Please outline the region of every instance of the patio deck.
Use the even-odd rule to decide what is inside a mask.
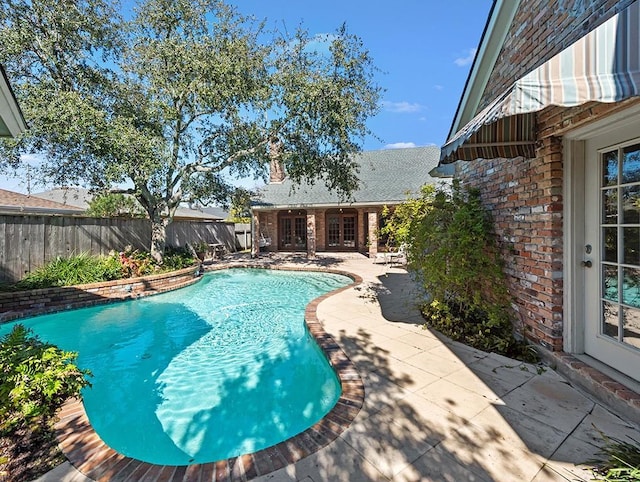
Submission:
[[[597,430],[618,438],[638,437],[638,426],[618,416],[552,370],[539,371],[535,366],[476,350],[450,340],[436,332],[423,329],[421,316],[414,304],[416,291],[407,272],[400,268],[374,264],[368,258],[354,254],[319,255],[313,262],[297,256],[273,256],[261,258],[260,263],[287,266],[319,265],[351,272],[364,278],[362,284],[325,299],[317,307],[317,318],[354,363],[365,384],[364,405],[349,428],[328,446],[296,463],[255,479],[261,481],[484,481],[544,481],[589,480],[592,474],[579,465],[595,454],[600,438]],[[37,480],[76,482],[88,480],[66,463]],[[229,260],[229,264],[242,264],[243,259]]]

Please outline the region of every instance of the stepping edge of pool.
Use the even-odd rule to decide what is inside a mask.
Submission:
[[[132,480],[148,482],[207,481],[240,481],[249,480],[272,472],[295,463],[327,446],[348,428],[359,412],[364,402],[364,385],[354,365],[336,342],[323,328],[317,317],[317,307],[320,302],[333,295],[363,283],[360,276],[340,270],[275,266],[266,268],[296,271],[320,271],[344,275],[354,280],[350,285],[334,290],[311,301],[306,307],[305,318],[308,328],[341,382],[342,391],[341,396],[333,408],[318,422],[303,432],[280,443],[257,452],[210,463],[182,466],[168,466],[146,463],[120,454],[106,445],[93,429],[87,417],[82,402],[78,399],[72,399],[66,402],[59,412],[59,419],[55,427],[57,440],[62,451],[73,466],[86,476],[97,481],[122,480]],[[263,265],[218,265],[213,269],[240,268],[265,268]]]

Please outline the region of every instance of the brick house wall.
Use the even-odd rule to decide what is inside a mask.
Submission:
[[[522,0],[513,20],[511,28],[506,37],[496,65],[490,77],[479,108],[480,110],[513,84],[517,80],[569,46],[620,11],[632,4],[634,0]]]
[[[588,103],[574,108],[550,107],[537,113],[537,134],[536,157],[532,159],[487,159],[460,163],[456,175],[464,185],[480,189],[482,201],[491,213],[497,238],[502,250],[509,289],[512,296],[516,331],[532,342],[553,351],[562,351],[564,322],[563,313],[563,186],[565,174],[563,162],[563,133],[639,103],[639,99],[630,99],[616,104]],[[558,53],[588,32],[633,2],[629,0],[618,1],[592,0],[557,0],[553,2],[541,0],[523,0],[520,6],[483,96],[479,110],[511,86],[513,82]],[[582,5],[583,10],[572,11]]]
[[[460,166],[457,175],[465,186],[480,188],[483,203],[491,213],[497,238],[502,250],[509,290],[514,299],[515,327],[517,332],[532,342],[553,351],[561,351],[563,346],[563,185],[564,179],[562,133],[640,103],[638,98],[614,104],[591,103],[569,109],[557,107],[548,108],[538,113],[538,147],[535,159],[491,159],[466,162]]]

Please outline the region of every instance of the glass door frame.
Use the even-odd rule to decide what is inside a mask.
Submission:
[[[278,213],[278,249],[284,251],[306,251],[307,247],[307,213],[303,210],[297,210],[295,211],[289,210],[287,211],[282,211]]]
[[[325,223],[326,249],[330,251],[357,251],[358,247],[358,211],[355,209],[332,209],[325,212]],[[332,223],[332,219],[337,220],[337,223]],[[338,233],[332,232],[337,227]],[[351,219],[353,219],[353,225],[350,227]],[[332,240],[335,241],[332,246]]]

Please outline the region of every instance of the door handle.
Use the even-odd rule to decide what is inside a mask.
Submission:
[[[583,260],[581,263],[582,266],[587,268],[591,268],[592,266],[592,261],[590,260]]]

